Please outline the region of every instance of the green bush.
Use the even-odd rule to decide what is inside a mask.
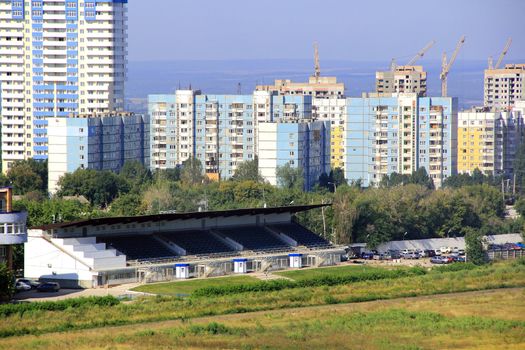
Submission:
[[[370,281],[405,277],[423,275],[427,273],[425,269],[418,267],[414,267],[409,269],[396,269],[394,270],[380,269],[369,271],[352,272],[347,275],[328,275],[315,277],[296,281],[281,279],[246,284],[205,287],[195,290],[192,295],[198,297],[205,297],[225,295],[252,292],[263,292],[276,291],[285,289],[341,285],[365,281]]]
[[[0,301],[9,301],[12,297],[14,293],[14,277],[12,271],[9,270],[5,264],[0,264]]]
[[[50,301],[27,303],[0,305],[0,316],[4,317],[15,314],[23,315],[24,313],[34,311],[60,311],[72,308],[99,306],[104,307],[113,306],[121,303],[118,299],[112,296],[97,297],[93,296],[91,297],[87,297],[75,298],[57,301]]]

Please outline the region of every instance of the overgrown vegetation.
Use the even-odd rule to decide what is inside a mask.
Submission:
[[[193,296],[188,298],[168,297],[149,297],[128,303],[121,303],[112,306],[72,307],[59,311],[51,311],[39,310],[6,316],[0,316],[0,337],[4,337],[28,334],[43,334],[51,332],[160,321],[173,320],[187,320],[191,318],[215,315],[233,314],[253,311],[276,310],[294,307],[347,303],[423,295],[428,295],[498,288],[525,287],[525,264],[519,261],[509,263],[500,263],[457,271],[432,272],[419,275],[387,279],[371,280],[332,286],[321,286],[286,289],[276,291],[250,292],[210,297],[199,297]]]
[[[116,305],[120,303],[118,299],[112,296],[108,296],[98,297],[93,296],[89,297],[72,298],[58,301],[47,301],[27,303],[9,304],[0,305],[0,316],[4,317],[16,314],[22,316],[26,313],[30,313],[36,311],[61,311],[73,308],[83,308],[97,306],[102,306],[107,307]]]

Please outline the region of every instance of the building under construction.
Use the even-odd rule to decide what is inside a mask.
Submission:
[[[524,79],[525,73],[525,63],[521,64],[506,64],[504,68],[487,69],[484,73],[484,105],[490,108],[508,110],[512,109],[516,102],[517,101],[525,99],[525,89],[523,85],[525,81]]]
[[[423,97],[427,96],[427,73],[424,71],[422,66],[397,66],[394,70],[386,71],[380,71],[376,72],[376,92],[381,94],[386,93],[415,93]]]

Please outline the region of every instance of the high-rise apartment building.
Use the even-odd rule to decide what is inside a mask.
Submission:
[[[525,64],[506,64],[503,69],[486,69],[484,75],[484,107],[493,108],[500,110],[509,110],[515,105],[516,101],[525,100]]]
[[[408,175],[422,167],[424,167],[436,186],[440,187],[445,178],[456,173],[457,169],[457,99],[442,97],[419,97],[414,93],[411,94],[372,94],[359,98],[347,98],[348,113],[346,129],[346,152],[345,177],[352,181],[360,181],[364,186],[377,185],[383,177],[394,172]]]
[[[309,191],[318,181],[322,173],[328,174],[330,170],[330,122],[316,121],[314,122],[264,122],[259,124],[258,136],[258,146],[259,168],[261,175],[273,185],[278,185],[277,181],[277,172],[278,168],[287,164],[294,168],[299,168],[302,170],[304,182],[304,189]]]
[[[422,66],[397,66],[395,70],[385,71],[380,71],[376,72],[376,93],[415,93],[422,97],[427,96],[427,73],[424,71]]]
[[[274,85],[260,85],[256,87],[256,91],[267,91],[273,94],[290,96],[291,95],[299,95],[312,96],[312,118],[316,120],[329,121],[331,126],[331,138],[330,142],[331,146],[331,168],[343,168],[345,163],[344,157],[345,139],[345,121],[346,112],[345,87],[344,83],[337,82],[337,77],[332,77],[316,76],[314,75],[309,77],[309,82],[293,82],[290,80],[276,80]]]
[[[512,176],[513,172],[513,163],[519,144],[523,141],[524,127],[523,111],[519,107],[509,111],[492,111],[485,107],[458,113],[458,172],[471,174],[476,168],[485,174]]]
[[[0,0],[0,78],[1,82],[2,170],[7,171],[13,161],[29,158],[46,159],[48,152],[47,118],[103,113],[123,110],[127,46],[126,42],[127,0],[42,0],[36,1]]]
[[[151,146],[150,169],[167,169],[176,167],[191,157],[199,158],[209,177],[226,179],[232,176],[240,163],[254,159],[257,152],[258,125],[262,123],[283,121],[296,122],[311,119],[312,107],[312,100],[311,96],[274,95],[265,91],[259,91],[251,95],[209,95],[193,90],[177,90],[174,95],[150,95],[148,104],[151,126]]]
[[[149,131],[150,125],[148,116],[136,115],[128,113],[116,113],[118,114],[83,117],[59,118],[48,118],[49,149],[48,168],[48,189],[51,194],[56,193],[58,180],[65,174],[73,172],[78,169],[108,170],[118,172],[127,161],[137,161],[147,166],[149,165],[150,148],[149,144],[150,138]]]

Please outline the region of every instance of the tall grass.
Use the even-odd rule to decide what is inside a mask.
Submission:
[[[199,297],[180,298],[167,296],[149,297],[139,299],[130,303],[121,303],[110,306],[82,307],[71,307],[60,310],[41,310],[0,316],[0,338],[25,334],[42,334],[51,332],[102,327],[179,319],[184,320],[205,316],[241,313],[255,311],[285,309],[297,307],[394,298],[498,288],[525,286],[525,265],[518,263],[502,263],[478,268],[468,268],[458,271],[449,271],[438,269],[397,278],[367,279],[352,283],[329,285],[316,285],[261,292],[248,292],[218,295],[211,297]]]

